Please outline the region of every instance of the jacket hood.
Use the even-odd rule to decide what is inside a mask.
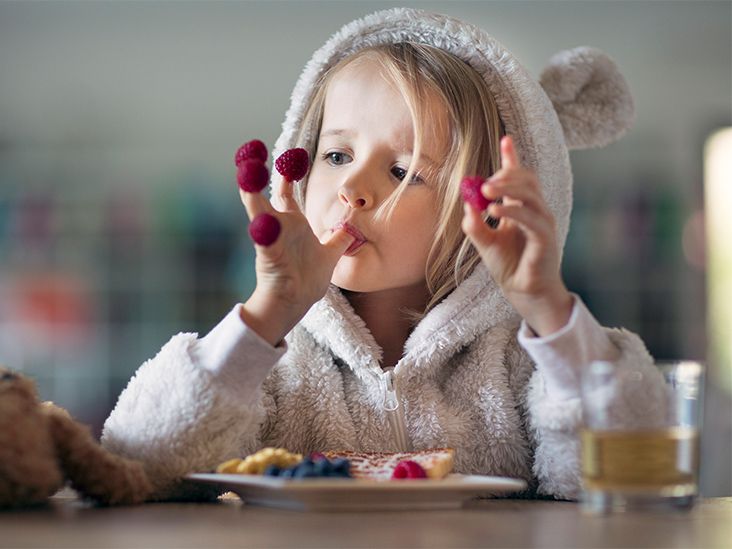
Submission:
[[[494,96],[506,133],[513,136],[521,163],[536,172],[548,205],[556,219],[558,244],[562,249],[568,232],[572,198],[572,178],[568,150],[604,146],[622,136],[632,124],[634,116],[633,102],[627,83],[612,60],[598,49],[582,47],[560,52],[552,57],[538,80],[534,79],[505,47],[480,28],[450,17],[409,8],[396,8],[376,12],[345,25],[314,53],[297,81],[280,135],[273,149],[274,158],[289,148],[295,147],[306,109],[322,74],[345,57],[367,47],[407,41],[428,44],[442,49],[465,61],[484,78]],[[464,345],[479,332],[511,317],[514,312],[481,264],[459,287],[428,314],[409,337],[406,352],[429,347],[434,351],[444,346]],[[373,346],[378,352],[378,346],[338,290],[332,287],[323,300],[314,306],[303,321],[306,328],[327,343],[350,364]],[[335,323],[324,321],[330,314],[345,315],[354,332],[348,336]],[[307,147],[317,138],[316,128],[303,128]],[[303,197],[306,182],[302,181],[298,190]],[[273,186],[280,184],[279,178],[274,178]]]

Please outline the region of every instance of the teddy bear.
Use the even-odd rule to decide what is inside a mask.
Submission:
[[[17,507],[42,503],[68,482],[80,495],[104,505],[141,503],[153,490],[141,464],[115,455],[102,448],[92,436],[88,428],[74,421],[67,411],[49,402],[40,402],[33,382],[28,377],[0,366],[0,508]]]

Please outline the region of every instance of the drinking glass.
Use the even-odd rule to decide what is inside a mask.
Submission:
[[[692,507],[698,493],[699,445],[702,411],[703,364],[693,361],[655,362],[655,371],[626,369],[618,370],[611,362],[596,361],[589,364],[582,374],[583,429],[581,434],[583,495],[582,509],[591,513],[604,513],[627,510],[666,509],[688,509]]]

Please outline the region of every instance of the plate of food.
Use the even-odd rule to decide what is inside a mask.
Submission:
[[[523,480],[504,477],[452,474],[454,450],[444,448],[398,453],[354,452],[349,451],[312,454],[304,458],[297,454],[290,454],[283,450],[267,448],[242,460],[231,460],[220,465],[215,473],[197,473],[186,476],[189,481],[216,485],[224,491],[234,492],[249,504],[297,510],[322,511],[433,509],[460,508],[465,502],[478,497],[488,497],[525,490],[527,485]]]

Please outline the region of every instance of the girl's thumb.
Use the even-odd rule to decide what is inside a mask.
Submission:
[[[325,247],[332,256],[333,261],[337,261],[354,241],[355,237],[342,229],[339,229],[332,233],[329,239],[323,243]]]
[[[466,202],[464,205],[464,214],[461,226],[462,230],[469,238],[479,252],[488,247],[493,243],[495,236],[495,231],[488,227],[478,211]]]

